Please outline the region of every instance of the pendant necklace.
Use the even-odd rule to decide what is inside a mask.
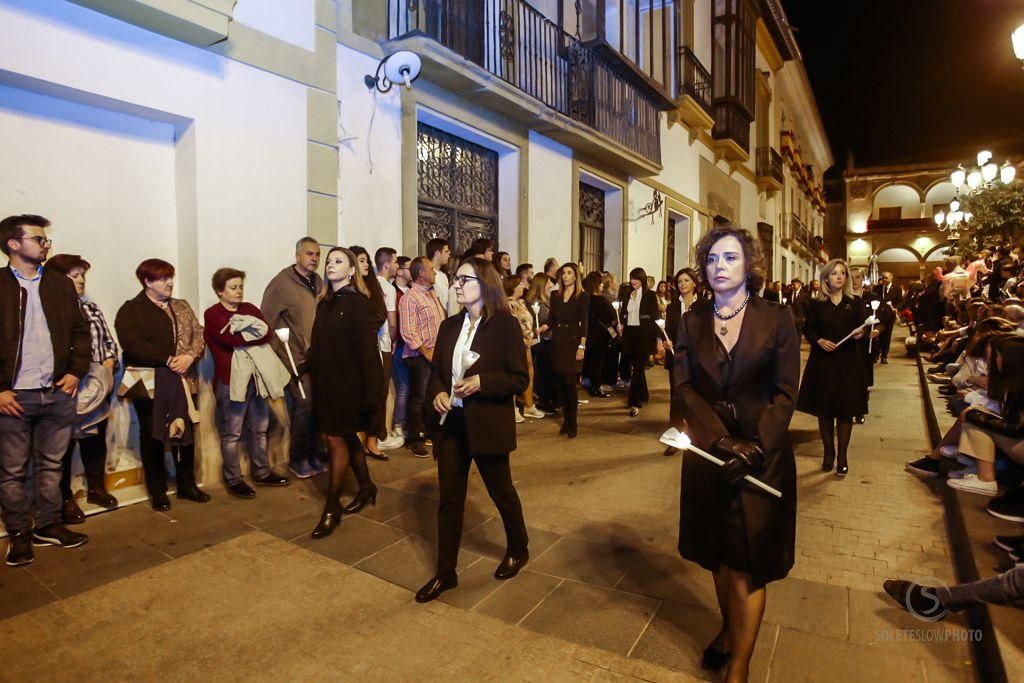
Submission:
[[[713,301],[713,308],[715,317],[722,321],[719,332],[721,336],[727,335],[728,329],[725,322],[737,316],[744,310],[750,299],[749,290],[743,302],[735,311],[728,315],[721,315],[716,304]]]

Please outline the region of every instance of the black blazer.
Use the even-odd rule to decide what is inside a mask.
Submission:
[[[654,353],[657,340],[661,337],[661,333],[656,323],[660,316],[656,293],[650,290],[645,290],[641,297],[639,313],[639,333],[631,340],[624,335],[624,352],[630,354],[644,354],[649,355]],[[628,304],[632,289],[620,301],[619,318],[624,330],[628,328]]]
[[[717,439],[726,436],[758,440],[766,455],[766,467],[754,475],[782,492],[781,500],[747,484],[737,486],[755,582],[760,585],[784,577],[793,565],[796,522],[796,469],[789,434],[800,374],[800,342],[789,309],[753,296],[748,303],[739,338],[732,351],[730,380],[726,383],[720,368],[716,324],[711,306],[697,306],[683,316],[677,334],[673,375],[673,400],[679,402],[673,418],[674,426],[686,431],[695,445],[709,452]],[[718,566],[723,539],[728,534],[731,499],[735,496],[715,465],[694,454],[686,452],[682,468],[679,553],[705,567]],[[732,409],[715,408],[715,403],[730,402],[735,408],[735,423],[731,432],[719,415]]]
[[[903,298],[902,291],[899,285],[894,284],[890,284],[888,293],[884,291],[884,287],[879,283],[872,288],[873,293],[882,303],[878,310],[878,318],[887,324],[891,325],[896,316],[898,311],[902,308],[903,302]]]
[[[608,347],[614,337],[609,328],[613,330],[617,323],[617,317],[611,302],[602,295],[591,294],[589,305],[589,319],[588,333],[586,339],[586,345],[588,349],[601,349],[602,351]]]
[[[789,304],[792,308],[793,317],[797,325],[803,325],[812,300],[809,286],[805,286],[800,289],[796,296],[792,297]]]
[[[480,321],[471,346],[472,350],[480,354],[479,360],[465,372],[465,377],[480,376],[480,391],[463,399],[463,406],[469,451],[473,455],[497,455],[510,453],[517,448],[516,439],[514,397],[524,391],[530,382],[525,347],[519,322],[511,314],[499,313],[491,318]],[[436,451],[443,439],[452,437],[438,424],[440,417],[433,408],[433,401],[440,392],[451,393],[453,355],[467,312],[464,311],[443,321],[439,328],[426,395],[425,408]]]
[[[589,321],[589,295],[585,294],[565,302],[560,291],[552,292],[550,304],[549,324],[552,331],[552,370],[558,374],[579,374],[582,370],[582,361],[576,361],[576,353],[581,340],[588,337]]]

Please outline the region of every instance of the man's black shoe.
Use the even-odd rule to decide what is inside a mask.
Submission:
[[[21,532],[10,535],[8,539],[8,549],[6,555],[5,561],[8,566],[20,566],[27,565],[33,562],[32,535],[30,531],[26,530]]]
[[[250,499],[255,498],[256,492],[243,481],[240,481],[230,485],[226,488],[230,494],[236,497],[244,499]]]
[[[904,609],[911,612],[917,617],[931,621],[941,620],[948,614],[949,610],[939,599],[934,588],[903,580],[886,580],[883,585],[885,592],[897,602]]]
[[[497,568],[495,572],[494,577],[499,580],[506,580],[516,576],[529,559],[529,553],[525,552],[518,556],[514,556],[511,554],[507,554]]]
[[[428,455],[425,443],[421,440],[416,440],[407,443],[408,450],[418,457],[423,457]]]
[[[62,506],[61,517],[64,524],[72,525],[85,523],[86,517],[74,498],[72,497],[62,502]]]
[[[60,524],[55,523],[33,530],[32,535],[32,544],[39,546],[49,546],[54,545],[66,548],[74,548],[83,545],[88,542],[88,536],[70,530]]]
[[[87,495],[87,502],[108,509],[113,509],[118,507],[118,503],[117,499],[104,489],[89,489]]]
[[[190,487],[178,490],[176,494],[177,498],[186,500],[190,500],[197,503],[206,503],[211,500],[211,496],[200,489],[195,484]]]
[[[263,477],[254,477],[254,483],[261,486],[286,486],[290,481],[288,477],[282,476],[271,472]]]
[[[170,501],[165,491],[164,493],[154,494],[151,497],[151,506],[155,511],[162,512],[170,510],[171,506]]]

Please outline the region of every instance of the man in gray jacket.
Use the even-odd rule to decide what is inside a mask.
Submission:
[[[307,478],[326,471],[317,456],[318,441],[312,411],[311,379],[304,369],[319,295],[324,286],[323,280],[317,272],[320,258],[320,248],[317,240],[307,236],[296,242],[295,265],[286,267],[271,280],[265,290],[261,305],[262,312],[272,330],[289,329],[289,346],[301,376],[289,384],[289,407],[291,436],[290,440],[289,469],[297,478]],[[292,368],[283,345],[278,339],[273,345],[287,367]],[[305,397],[300,392],[297,382],[301,382]]]

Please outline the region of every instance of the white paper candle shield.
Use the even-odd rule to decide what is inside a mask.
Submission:
[[[305,393],[289,343],[290,335],[290,329],[286,327],[275,330],[276,335],[284,345],[290,362],[293,373],[296,379],[300,395],[304,401],[307,398]]]

